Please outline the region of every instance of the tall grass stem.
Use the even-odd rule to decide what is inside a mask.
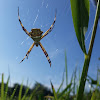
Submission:
[[[97,8],[95,18],[93,27],[92,34],[89,47],[88,54],[86,55],[85,53],[85,59],[82,73],[80,82],[79,89],[77,97],[77,100],[82,100],[83,95],[86,81],[88,70],[90,61],[93,48],[95,38],[97,29],[98,22],[100,13],[99,14],[100,10],[100,0],[98,0]]]

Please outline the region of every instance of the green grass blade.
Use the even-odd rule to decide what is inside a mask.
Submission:
[[[59,92],[62,86],[63,86],[64,80],[64,71],[63,74],[62,81],[57,91],[57,94],[59,94]]]
[[[22,100],[25,100],[25,98],[29,90],[29,88],[28,86],[23,97],[22,96]]]
[[[20,87],[19,93],[18,100],[21,100],[22,90],[23,86],[23,82]]]
[[[77,100],[80,100],[83,96],[85,84],[88,71],[89,62],[90,60],[88,56],[85,56],[85,59],[82,73],[79,87],[78,92]]]
[[[9,75],[6,85],[5,94],[4,98],[5,96],[5,100],[6,100],[8,89],[8,85],[10,78],[10,77]]]
[[[29,99],[29,100],[33,100],[32,99],[36,93],[36,92],[40,86],[39,84],[33,91],[30,96]]]
[[[91,100],[100,100],[95,98],[97,98],[96,95],[97,94],[96,91],[96,89],[92,94]]]
[[[70,97],[69,99],[70,95],[71,91],[72,93],[72,88],[70,89],[65,93],[61,96],[59,100],[70,100]],[[73,100],[72,98],[71,100]]]
[[[85,41],[85,34],[87,30],[88,26],[89,18],[89,9],[90,11],[89,7],[90,9],[89,0],[70,0],[71,5],[71,9],[72,13],[73,21],[74,26],[77,38],[77,39],[82,50],[86,55]]]
[[[17,89],[18,85],[16,85],[15,89],[14,89],[12,94],[9,100],[13,100],[15,93]]]
[[[71,89],[72,83],[71,83],[68,85],[67,86],[58,96],[58,100],[59,99],[70,89],[71,91],[70,87]]]
[[[51,85],[54,96],[54,100],[57,100],[57,95],[53,85],[51,81]]]
[[[65,66],[66,78],[66,87],[68,84],[68,77],[67,66],[67,61],[66,50],[65,53]]]
[[[97,85],[97,80],[95,80],[91,77],[88,75],[87,76],[91,81],[91,85]]]
[[[2,78],[1,89],[1,100],[4,100],[4,74],[2,74]]]
[[[75,69],[74,73],[73,86],[73,95],[75,95],[76,85],[76,77],[77,67],[77,63]]]
[[[67,93],[67,99],[65,100],[69,100],[70,94],[72,92],[72,88],[71,87]]]

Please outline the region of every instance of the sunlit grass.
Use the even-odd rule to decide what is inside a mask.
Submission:
[[[35,88],[31,94],[27,96],[28,90],[29,92],[29,88],[28,86],[23,96],[22,95],[23,83],[20,85],[18,97],[15,96],[16,91],[18,87],[18,85],[16,85],[11,95],[9,97],[8,94],[8,86],[10,77],[8,77],[7,82],[5,87],[4,84],[4,74],[2,74],[1,86],[0,91],[1,89],[0,96],[0,100],[33,100],[34,97],[38,88],[39,88],[39,84],[36,89]],[[34,100],[35,100],[35,99],[34,98]]]
[[[66,84],[66,87],[62,89],[62,88],[64,84],[64,80],[67,80],[68,78],[68,76],[66,76],[68,72],[67,71],[69,70],[65,70],[65,72],[64,72],[61,80],[62,80],[61,84],[59,84],[59,88],[56,90],[55,91],[55,86],[51,81],[51,87],[53,95],[47,95],[43,96],[42,94],[46,91],[43,91],[43,87],[40,88],[40,86],[38,83],[35,89],[28,95],[27,95],[29,91],[30,87],[31,86],[27,86],[27,87],[23,95],[22,94],[22,89],[24,88],[23,83],[22,81],[22,84],[20,86],[18,96],[15,96],[16,91],[18,87],[18,85],[16,85],[12,93],[10,94],[12,95],[8,95],[9,88],[8,86],[10,78],[10,75],[8,78],[6,83],[6,87],[4,84],[5,84],[4,81],[4,74],[2,74],[1,85],[0,92],[1,90],[0,95],[0,100],[76,100],[78,88],[79,88],[76,82],[78,78],[79,81],[80,79],[80,70],[78,75],[77,71],[78,73],[78,69],[76,65],[75,69],[72,74],[71,81]],[[89,76],[88,75],[88,79],[87,80],[91,86],[89,89],[89,92],[84,93],[83,96],[84,100],[100,100],[100,83],[98,78],[97,79],[98,80],[93,80],[93,78]],[[97,72],[97,77],[98,77],[100,76],[100,70],[98,67]],[[65,68],[67,67],[66,52],[65,54]]]

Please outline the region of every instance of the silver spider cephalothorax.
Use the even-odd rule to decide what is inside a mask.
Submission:
[[[34,46],[35,44],[37,48],[39,44],[39,46],[40,46],[44,53],[50,65],[51,68],[51,61],[48,55],[48,54],[42,45],[40,41],[43,37],[44,37],[49,33],[51,32],[54,26],[56,19],[56,13],[55,16],[53,23],[49,29],[42,35],[43,31],[42,33],[41,29],[35,28],[31,29],[31,32],[28,32],[24,27],[20,19],[19,14],[19,7],[18,10],[18,15],[19,21],[22,27],[22,28],[28,36],[32,38],[34,41],[33,43],[26,54],[26,55],[22,60],[20,63],[27,57],[28,59],[29,54]]]

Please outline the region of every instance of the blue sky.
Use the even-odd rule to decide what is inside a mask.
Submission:
[[[59,86],[62,78],[63,73],[65,66],[65,59],[64,52],[66,49],[67,57],[68,71],[68,75],[69,81],[75,68],[75,65],[78,64],[78,69],[82,70],[84,58],[83,52],[81,50],[76,37],[74,29],[73,24],[71,13],[70,0],[19,0],[13,1],[15,0],[0,0],[1,1],[0,6],[0,48],[0,73],[4,73],[5,77],[5,82],[9,74],[10,69],[11,83],[17,83],[15,82],[21,83],[24,79],[24,85],[26,82],[28,78],[33,85],[35,81],[36,81],[40,82],[48,86],[50,86],[50,80],[52,80],[53,84],[57,87]],[[25,56],[33,41],[32,39],[28,37],[22,29],[18,20],[18,5],[19,7],[19,12],[20,18],[25,28],[30,32],[32,28],[40,28],[44,33],[50,27],[54,19],[55,15],[55,11],[57,8],[57,16],[55,26],[51,33],[48,34],[41,42],[44,47],[48,53],[52,63],[51,68],[43,52],[40,47],[34,47],[29,55],[29,58],[24,60],[20,65],[19,63],[23,58]],[[99,30],[100,32],[100,27],[98,27],[96,38],[94,45],[89,71],[89,75],[93,77],[94,78],[96,78],[97,65],[100,65],[100,62],[98,61],[98,57],[100,57],[99,36],[100,38]],[[87,50],[88,50],[90,38],[91,36],[91,29],[93,25],[95,12],[95,8],[92,4],[92,2],[90,2],[90,16],[88,32],[86,34],[86,46]]]

